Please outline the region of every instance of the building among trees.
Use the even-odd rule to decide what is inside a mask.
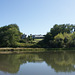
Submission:
[[[32,38],[37,39],[43,39],[44,37],[44,35],[40,35],[42,34],[38,35],[32,35]]]
[[[24,34],[22,35],[22,39],[24,39],[28,36],[25,34]]]

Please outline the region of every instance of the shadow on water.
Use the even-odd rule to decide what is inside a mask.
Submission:
[[[60,52],[51,52],[47,53],[49,52],[44,53],[46,52],[42,53],[33,53],[19,54],[0,54],[0,71],[12,73],[17,73],[19,71],[20,65],[22,65],[24,62],[26,64],[28,62],[33,62],[33,63],[37,62],[41,62],[45,61],[48,66],[52,66],[50,67],[52,68],[57,72],[68,72],[75,71],[75,52],[70,52],[72,51],[68,52],[70,51],[64,51]]]

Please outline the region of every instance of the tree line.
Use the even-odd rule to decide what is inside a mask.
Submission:
[[[19,42],[21,35],[21,33],[18,26],[15,24],[11,24],[7,26],[0,27],[0,47],[12,47],[16,46],[16,43]]]
[[[23,33],[22,32],[21,33],[17,24],[10,24],[2,27],[0,27],[0,47],[32,47],[33,43],[32,40],[33,40],[31,36],[29,36],[26,38],[22,39],[22,38]]]
[[[34,43],[31,36],[27,37],[29,38],[21,39],[22,38],[22,34],[24,33],[21,33],[17,24],[11,24],[6,26],[0,27],[0,47],[36,47],[51,48],[66,48],[75,47],[75,25],[71,24],[62,24],[60,25],[56,24],[53,26],[54,27],[50,29],[50,33],[49,31],[45,36],[43,40],[37,43]]]
[[[64,48],[75,47],[75,25],[71,24],[62,24],[60,25],[56,24],[53,26],[54,27],[50,29],[50,32],[49,32],[45,35],[44,40],[39,42],[38,45],[40,47],[53,48]]]

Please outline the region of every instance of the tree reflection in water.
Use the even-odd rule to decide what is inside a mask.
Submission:
[[[68,72],[75,71],[75,65],[74,67],[75,63],[75,52],[64,51],[62,52],[56,52],[42,53],[36,53],[30,54],[32,53],[28,54],[29,53],[25,54],[4,54],[2,55],[1,53],[0,58],[0,71],[8,72],[11,73],[15,73],[19,71],[19,68],[21,64],[29,62],[33,62],[33,63],[37,62],[41,62],[45,61],[48,65],[48,66],[52,66],[50,67],[52,68],[57,72]]]

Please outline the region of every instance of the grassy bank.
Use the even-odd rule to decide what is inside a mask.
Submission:
[[[0,48],[0,54],[4,54],[15,53],[31,53],[34,52],[32,53],[39,52],[46,52],[47,50],[43,48]]]
[[[70,51],[75,50],[75,48],[0,48],[0,52],[44,52],[57,51]]]
[[[47,51],[47,49],[43,48],[0,48],[0,51],[13,51],[11,52],[16,51]]]

